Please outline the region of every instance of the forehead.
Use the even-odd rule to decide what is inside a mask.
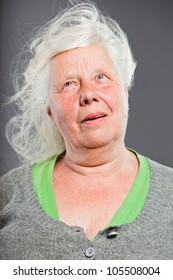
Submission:
[[[97,45],[93,45],[86,47],[76,48],[62,53],[55,56],[52,60],[52,66],[53,70],[57,70],[58,67],[60,71],[61,70],[71,71],[73,70],[79,66],[79,64],[84,64],[87,69],[87,66],[94,67],[99,67],[103,66],[108,67],[113,67],[113,63],[111,59],[104,48],[104,47],[99,44],[95,44]]]

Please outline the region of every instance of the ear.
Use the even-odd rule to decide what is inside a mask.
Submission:
[[[50,108],[50,106],[46,106],[48,107],[46,108],[48,116],[50,117],[54,125],[57,126],[53,116],[52,112]]]

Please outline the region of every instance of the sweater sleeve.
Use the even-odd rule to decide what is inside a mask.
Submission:
[[[8,204],[11,200],[13,196],[13,172],[11,171],[1,177],[0,180],[0,211],[2,211],[7,204],[8,206]]]
[[[26,165],[22,165],[14,169],[13,169],[1,177],[0,178],[0,213],[12,200],[16,195],[17,198],[20,194],[21,195],[23,183],[27,181],[26,180],[25,173],[26,173],[31,170],[32,170],[32,164],[31,166],[27,164]]]

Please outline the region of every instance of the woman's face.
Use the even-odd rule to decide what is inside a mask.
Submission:
[[[86,148],[95,148],[104,146],[109,144],[120,143],[124,143],[124,137],[126,129],[128,108],[128,94],[126,89],[124,89],[118,77],[116,69],[111,60],[102,46],[98,44],[87,47],[79,48],[61,53],[53,58],[51,64],[51,75],[49,88],[48,109],[48,113],[52,118],[63,136],[65,143],[66,149],[73,149],[85,147]]]

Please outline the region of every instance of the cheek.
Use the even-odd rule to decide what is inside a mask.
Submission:
[[[101,89],[102,99],[112,112],[112,110],[114,110],[119,107],[120,103],[121,103],[120,96],[120,89],[116,87],[110,85],[106,85],[108,86],[105,86]]]
[[[49,100],[50,116],[52,119],[55,125],[59,128],[59,125],[62,113],[61,111],[61,107],[58,99],[54,96],[50,96]]]
[[[118,113],[118,111],[120,115],[126,116],[128,111],[128,96],[124,90],[119,88],[118,86],[110,86],[111,85],[104,87],[104,88],[102,92],[102,99],[108,108],[113,112]]]
[[[54,120],[56,123],[58,127],[58,128],[63,127],[63,124],[66,123],[67,127],[69,123],[71,123],[72,118],[74,114],[74,106],[72,105],[73,103],[71,99],[72,98],[63,99],[65,98],[57,98],[52,100],[52,112]]]

